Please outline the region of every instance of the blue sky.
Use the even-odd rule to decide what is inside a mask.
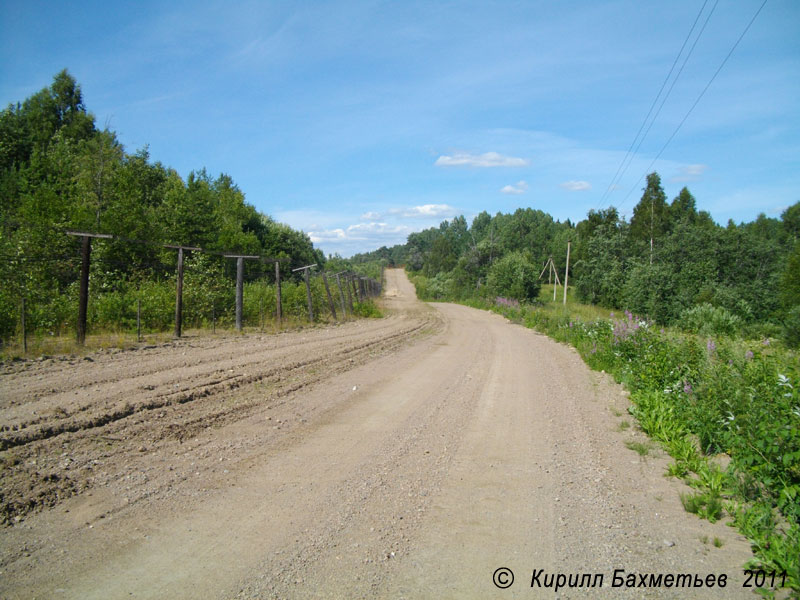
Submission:
[[[257,209],[308,233],[326,253],[350,254],[404,242],[407,235],[455,216],[533,207],[576,223],[590,210],[614,205],[629,218],[649,169],[659,171],[669,200],[685,185],[718,222],[752,220],[761,212],[775,217],[800,198],[800,4],[795,0],[769,0],[726,64],[658,160],[652,162],[693,105],[760,6],[763,0],[568,2],[148,2],[50,2],[5,0],[0,6],[0,104],[16,103],[49,84],[57,72],[66,67],[82,86],[85,102],[100,127],[110,126],[130,153],[148,144],[151,157],[184,175],[204,167],[213,175],[228,173]],[[699,19],[674,73],[693,44],[693,51],[647,135],[618,183],[606,193],[698,15]]]

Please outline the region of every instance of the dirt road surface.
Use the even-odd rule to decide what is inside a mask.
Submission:
[[[3,526],[0,530],[0,598],[415,598],[748,597],[741,566],[750,556],[748,544],[729,527],[700,520],[682,510],[678,494],[688,488],[662,476],[668,459],[654,448],[644,457],[626,448],[625,441],[648,442],[629,422],[626,393],[603,374],[590,372],[573,350],[493,314],[456,305],[419,303],[402,270],[388,270],[384,305],[387,317],[270,336],[254,335],[187,339],[134,351],[95,353],[91,357],[9,363],[0,370],[0,430]],[[727,575],[726,589],[611,588],[615,568],[638,574]],[[601,584],[595,588],[543,587],[560,573]]]

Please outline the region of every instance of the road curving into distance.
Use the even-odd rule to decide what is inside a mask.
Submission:
[[[3,447],[2,496],[5,524],[0,531],[0,598],[563,598],[594,597],[713,598],[752,597],[741,568],[750,555],[748,543],[723,523],[711,524],[685,512],[678,496],[687,486],[662,476],[668,459],[653,445],[646,457],[626,448],[625,441],[648,442],[629,422],[626,393],[602,374],[589,371],[572,349],[490,313],[457,305],[420,303],[402,270],[386,270],[385,317],[283,334],[194,338],[136,351],[96,354],[89,358],[7,364],[0,370],[0,443]],[[676,589],[670,577],[688,575],[694,587]]]

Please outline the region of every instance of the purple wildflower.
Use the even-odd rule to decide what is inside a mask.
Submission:
[[[748,361],[753,359],[754,355],[754,354],[751,350],[747,350],[745,354],[745,359],[748,360]]]
[[[685,382],[684,383],[683,391],[685,394],[689,394],[692,392],[692,388],[691,384],[687,381]]]
[[[519,308],[520,305],[518,301],[514,299],[509,299],[502,297],[496,297],[495,303],[499,306],[503,306],[511,308]]]
[[[707,342],[707,351],[710,353],[714,353],[716,349],[716,345],[714,341],[710,338]]]

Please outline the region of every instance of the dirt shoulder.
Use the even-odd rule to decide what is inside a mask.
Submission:
[[[132,352],[92,355],[93,361],[48,361],[0,374],[4,506],[9,522],[0,533],[0,595],[7,598],[96,598],[421,598],[554,597],[553,589],[530,587],[533,572],[603,574],[604,582],[591,595],[617,598],[623,590],[611,588],[613,569],[642,573],[727,574],[731,582],[725,590],[691,590],[691,597],[743,596],[741,564],[750,556],[747,544],[723,524],[712,525],[684,512],[677,497],[682,484],[663,478],[666,459],[654,450],[645,458],[625,448],[625,440],[647,441],[641,434],[619,428],[628,401],[619,386],[589,371],[574,351],[492,314],[456,305],[422,305],[402,271],[388,270],[385,305],[390,317],[289,334],[194,340]],[[630,597],[688,597],[685,589],[627,589]],[[502,591],[492,583],[492,574],[501,566],[516,573],[515,585]],[[588,590],[566,590],[557,597],[582,597]]]

